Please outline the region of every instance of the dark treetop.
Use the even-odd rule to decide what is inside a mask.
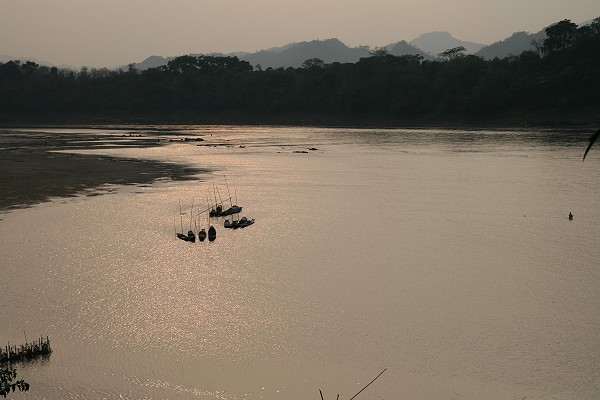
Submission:
[[[536,51],[527,51],[515,56],[487,61],[477,56],[466,55],[462,47],[446,50],[435,60],[425,60],[419,55],[392,56],[386,50],[376,51],[354,63],[325,63],[317,58],[308,58],[300,68],[263,69],[234,57],[200,56],[182,56],[172,60],[165,66],[139,71],[132,67],[123,71],[84,68],[76,71],[41,66],[33,62],[10,61],[0,65],[0,123],[65,122],[151,122],[336,124],[343,125],[499,124],[504,125],[536,124],[541,125],[598,124],[600,109],[600,18],[596,18],[591,24],[579,27],[567,19],[545,28],[547,38],[538,44]]]

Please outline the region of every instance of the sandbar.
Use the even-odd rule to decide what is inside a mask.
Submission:
[[[104,135],[100,136],[88,131],[71,133],[49,134],[39,129],[20,129],[0,128],[0,214],[15,209],[29,207],[54,198],[100,194],[94,189],[107,184],[122,185],[137,185],[150,184],[159,179],[188,180],[196,178],[204,170],[183,165],[144,160],[72,153],[68,152],[80,149],[103,148],[130,146],[138,147],[161,146],[169,143],[169,139],[165,139],[165,131],[159,134],[135,133]]]

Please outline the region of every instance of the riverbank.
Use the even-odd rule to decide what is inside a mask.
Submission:
[[[0,129],[21,126],[102,126],[111,125],[128,126],[151,125],[254,125],[332,127],[380,128],[496,128],[503,129],[542,128],[597,129],[600,124],[600,114],[596,108],[589,107],[570,112],[557,109],[549,109],[544,112],[525,112],[507,111],[492,118],[483,116],[468,118],[462,116],[443,114],[432,114],[419,116],[409,115],[401,117],[393,117],[374,113],[328,114],[295,112],[267,113],[248,113],[237,111],[230,111],[226,113],[218,113],[202,114],[186,112],[163,114],[159,113],[132,115],[98,115],[94,114],[62,115],[50,115],[34,117],[30,114],[0,114]]]
[[[203,170],[191,168],[181,165],[134,159],[128,159],[103,156],[78,154],[68,152],[95,148],[138,147],[163,146],[170,140],[148,132],[143,133],[129,132],[125,130],[111,135],[103,135],[101,131],[83,134],[75,129],[72,133],[65,132],[49,134],[40,129],[0,129],[0,187],[2,188],[0,198],[0,212],[29,207],[56,197],[70,197],[82,195],[98,195],[100,186],[109,184],[118,185],[134,185],[149,184],[161,178],[176,180],[191,179]],[[159,133],[164,136],[164,132]]]
[[[39,124],[0,126],[0,184],[2,188],[0,195],[0,213],[13,209],[28,207],[54,198],[101,194],[114,188],[97,189],[104,185],[132,185],[149,184],[161,178],[180,180],[190,179],[204,171],[186,166],[138,159],[128,159],[77,153],[81,150],[131,147],[135,148],[163,146],[174,141],[183,141],[192,144],[205,139],[196,126],[177,124],[152,125],[138,124],[98,124],[74,121],[70,124]],[[565,126],[550,128],[576,132],[593,133],[597,126]],[[507,126],[499,125],[477,128],[490,129],[528,129],[528,126]],[[445,128],[458,129],[474,129],[476,125],[457,125]],[[393,127],[383,123],[377,125],[374,120],[372,125],[383,129]],[[361,127],[346,120],[347,127]],[[341,126],[332,121],[322,126]],[[306,121],[305,126],[312,126]]]

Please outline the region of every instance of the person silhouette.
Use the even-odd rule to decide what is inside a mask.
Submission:
[[[569,212],[569,220],[573,220],[573,216],[574,217],[572,213],[573,212]]]

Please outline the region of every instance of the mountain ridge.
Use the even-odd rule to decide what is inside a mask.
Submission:
[[[543,40],[547,37],[545,32],[543,30],[537,33],[519,32],[513,33],[510,37],[487,46],[486,46],[474,54],[488,60],[496,58],[504,58],[518,55],[525,51],[535,50],[534,41],[539,42]]]
[[[441,31],[435,31],[422,34],[418,37],[410,41],[409,44],[423,50],[432,55],[436,56],[446,50],[460,46],[464,47],[467,53],[473,54],[485,47],[486,45],[484,44],[460,40],[452,36],[449,32]]]
[[[421,34],[416,38],[409,41],[401,40],[382,47],[375,47],[363,46],[351,47],[336,38],[296,42],[252,52],[210,53],[190,53],[194,56],[203,54],[217,56],[235,56],[242,60],[247,61],[255,67],[268,68],[299,68],[307,60],[313,58],[321,59],[325,63],[357,63],[361,58],[370,56],[373,49],[383,49],[393,56],[414,55],[421,55],[424,60],[435,60],[440,53],[448,49],[461,46],[465,48],[465,53],[474,55],[486,59],[503,58],[530,50],[537,51],[532,41],[540,42],[546,37],[544,29],[536,33],[531,33],[523,31],[515,32],[509,37],[489,45],[457,39],[451,33],[443,31],[435,31]],[[159,67],[166,64],[177,56],[170,56],[152,55],[139,62],[133,62],[128,65],[114,66],[105,66],[110,69],[126,69],[131,65],[140,70]],[[32,61],[42,65],[76,70],[80,68],[64,65],[58,65],[40,60],[34,57],[17,57],[6,55],[0,55],[0,62],[6,62],[11,60]],[[581,26],[587,23],[583,22]]]

